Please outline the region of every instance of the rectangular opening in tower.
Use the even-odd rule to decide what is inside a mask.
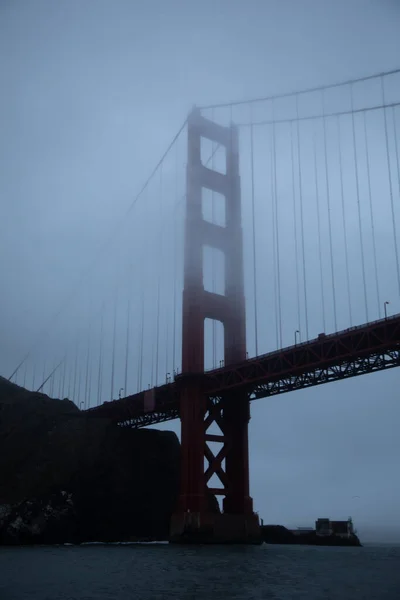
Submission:
[[[221,295],[225,295],[225,255],[223,251],[219,249],[205,245],[203,247],[203,286],[205,291]]]
[[[204,325],[204,368],[207,370],[222,367],[224,362],[224,352],[225,354],[224,345],[224,326],[222,322],[206,318]]]
[[[214,141],[204,137],[201,137],[201,161],[202,165],[209,169],[225,175],[227,171],[227,166],[226,147]]]
[[[226,200],[225,196],[215,191],[208,188],[202,187],[202,215],[204,220],[215,225],[222,227],[226,227]]]

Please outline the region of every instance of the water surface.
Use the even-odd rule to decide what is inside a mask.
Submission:
[[[184,547],[162,544],[158,545],[97,545],[50,547],[0,548],[0,600],[159,600],[163,599],[186,600],[226,600],[230,598],[245,600],[287,600],[292,599],[317,600],[400,600],[400,546],[368,546],[361,548],[342,548],[264,545],[253,547]]]

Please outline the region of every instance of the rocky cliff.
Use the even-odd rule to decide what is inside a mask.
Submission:
[[[139,539],[167,539],[170,516],[176,502],[179,485],[179,469],[180,447],[178,439],[174,433],[154,430],[133,430],[116,426],[105,420],[88,418],[69,400],[55,400],[43,395],[29,392],[0,378],[0,543],[77,543],[85,541],[117,541]]]

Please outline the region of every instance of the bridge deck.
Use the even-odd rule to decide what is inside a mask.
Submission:
[[[262,355],[239,364],[227,366],[204,373],[203,382],[206,394],[210,397],[222,396],[225,391],[240,390],[249,394],[251,399],[256,399],[390,368],[400,365],[400,314],[391,317],[328,335],[322,335],[312,340]],[[180,375],[171,383],[98,406],[85,411],[88,416],[109,418],[115,422],[136,427],[142,427],[179,417],[179,396],[178,392],[179,380],[185,376]]]

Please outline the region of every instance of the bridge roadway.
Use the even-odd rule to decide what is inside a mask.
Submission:
[[[241,391],[249,394],[251,400],[265,397],[395,367],[400,365],[400,314],[351,328],[329,335],[320,334],[317,338],[259,356],[238,364],[226,366],[206,372],[199,377],[206,395],[213,401],[223,396],[224,392]],[[176,375],[173,382],[120,399],[108,402],[85,411],[88,417],[107,418],[119,424],[137,428],[174,419],[179,417],[179,385],[185,375]]]

